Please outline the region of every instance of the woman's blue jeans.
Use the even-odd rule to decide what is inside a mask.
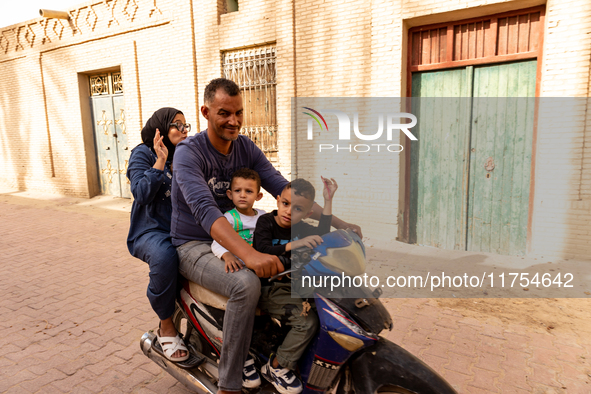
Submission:
[[[150,269],[149,275],[150,279],[147,291],[147,296],[153,309],[162,321],[173,316],[175,308],[175,302],[177,286],[178,270],[179,262],[176,248],[172,245],[170,236],[164,233],[154,232],[143,235],[134,242],[134,250],[135,256],[148,264]]]

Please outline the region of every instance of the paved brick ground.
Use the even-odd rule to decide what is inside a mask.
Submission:
[[[0,282],[0,330],[0,393],[185,393],[190,392],[144,356],[139,349],[139,338],[146,330],[155,328],[157,320],[145,296],[148,274],[147,265],[129,256],[125,243],[129,214],[80,204],[79,200],[65,199],[42,201],[0,194],[0,249],[2,256]],[[544,329],[466,314],[460,309],[440,305],[437,300],[385,300],[394,318],[395,328],[387,336],[420,357],[440,373],[462,393],[591,393],[591,327],[572,315],[571,330],[550,332]]]

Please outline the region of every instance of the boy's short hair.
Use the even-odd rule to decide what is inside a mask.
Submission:
[[[302,178],[298,178],[289,183],[285,186],[284,190],[293,189],[294,194],[302,196],[311,201],[314,202],[315,194],[315,189],[313,185],[308,181]]]
[[[230,189],[232,186],[233,182],[235,178],[241,178],[246,179],[255,180],[257,185],[257,192],[259,192],[261,187],[261,180],[259,174],[254,170],[247,168],[241,168],[233,173],[232,176],[230,184]]]

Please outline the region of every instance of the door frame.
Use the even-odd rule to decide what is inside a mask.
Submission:
[[[88,198],[91,198],[101,194],[98,165],[98,161],[95,138],[93,124],[93,120],[92,107],[89,99],[90,95],[89,76],[84,73],[78,73],[79,101],[81,114],[82,130],[86,161],[86,170]]]
[[[533,209],[535,186],[535,173],[539,102],[536,98],[540,97],[543,56],[543,49],[545,25],[545,17],[546,5],[523,9],[442,23],[431,24],[411,28],[407,30],[406,71],[406,98],[412,98],[412,72],[432,71],[471,66],[485,65],[510,62],[518,60],[537,59],[534,118],[532,142],[532,155],[530,173],[530,187],[528,207],[528,218],[526,232],[526,254],[531,252]],[[413,33],[443,28],[447,28],[447,48],[453,48],[454,42],[454,26],[463,24],[480,22],[491,19],[491,29],[493,33],[495,54],[479,58],[466,60],[453,60],[453,54],[451,50],[447,51],[445,62],[431,64],[413,65]],[[536,12],[540,12],[540,27],[536,50],[508,55],[497,55],[496,51],[497,45],[497,22],[499,18],[512,17]],[[412,144],[406,144],[404,152],[404,200],[403,223],[402,229],[399,229],[399,240],[410,243],[410,226],[411,154]],[[407,111],[411,112],[411,100],[407,100]]]

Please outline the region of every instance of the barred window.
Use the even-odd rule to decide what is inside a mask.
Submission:
[[[277,127],[276,104],[276,51],[275,46],[267,45],[241,50],[224,52],[222,57],[223,61],[223,76],[234,81],[239,85],[243,99],[244,107],[244,118],[241,133],[252,139],[271,161],[277,161]]]

